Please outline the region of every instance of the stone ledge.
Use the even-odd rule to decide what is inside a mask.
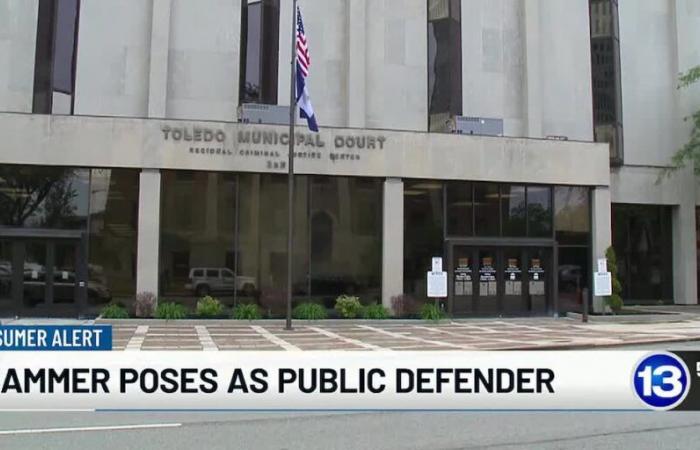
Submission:
[[[644,312],[646,314],[614,315],[615,314],[605,315],[593,315],[589,314],[588,319],[588,323],[622,323],[629,324],[664,323],[681,322],[697,318],[696,314],[682,313],[650,311],[641,308],[635,308],[634,311]],[[566,317],[580,322],[582,318],[582,313],[568,312]]]

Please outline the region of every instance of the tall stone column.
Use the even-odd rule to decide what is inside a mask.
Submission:
[[[673,237],[673,296],[675,304],[697,304],[697,255],[696,232],[695,202],[693,195],[682,195],[680,205],[673,207],[672,219]],[[684,180],[684,185],[691,186],[693,182]]]
[[[382,303],[386,308],[391,308],[391,297],[403,294],[403,269],[404,227],[403,188],[403,181],[398,178],[387,178],[384,183],[382,253]]]
[[[137,292],[151,292],[157,295],[159,286],[159,250],[160,228],[160,211],[161,175],[158,169],[142,169],[140,176],[138,222],[137,253],[137,277],[136,284]]]
[[[346,35],[348,56],[347,63],[347,127],[365,128],[366,123],[366,66],[367,48],[366,41],[367,35],[366,31],[367,23],[366,19],[367,7],[365,0],[351,0],[346,3],[347,31]]]
[[[524,5],[525,11],[524,17],[525,41],[524,49],[525,51],[526,69],[525,73],[526,83],[526,119],[527,129],[522,131],[526,131],[526,136],[535,138],[542,137],[543,132],[542,119],[542,81],[540,53],[541,46],[540,39],[540,0],[526,0]]]
[[[153,0],[152,13],[149,78],[148,105],[148,117],[153,118],[165,118],[167,113],[166,109],[167,101],[167,82],[171,12],[172,0]]]
[[[605,257],[606,249],[612,244],[611,229],[611,197],[609,187],[597,187],[592,190],[591,197],[592,221],[591,225],[592,241],[592,260],[590,266],[592,271],[597,271],[597,259]],[[603,297],[599,297],[593,296],[593,312],[603,312],[605,304]]]

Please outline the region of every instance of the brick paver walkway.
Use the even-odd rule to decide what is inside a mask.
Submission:
[[[700,320],[690,320],[674,323],[648,324],[619,324],[597,323],[584,324],[568,319],[544,319],[508,319],[474,320],[433,324],[424,322],[404,323],[378,322],[364,323],[360,322],[334,323],[296,321],[294,330],[286,331],[281,324],[263,322],[248,324],[237,322],[227,325],[221,323],[186,325],[180,323],[149,325],[147,320],[137,324],[113,324],[113,344],[115,350],[296,350],[345,350],[349,351],[404,350],[491,350],[588,347],[700,339]]]

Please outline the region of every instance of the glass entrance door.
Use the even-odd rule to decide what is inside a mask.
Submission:
[[[460,246],[456,246],[453,251],[452,272],[452,310],[454,315],[470,315],[474,313],[475,304],[474,299],[474,289],[476,268],[474,263],[475,259],[474,254],[475,249],[471,247]]]
[[[502,255],[500,265],[503,275],[502,308],[503,315],[524,315],[527,311],[527,306],[525,294],[525,290],[523,286],[524,279],[523,274],[523,248],[514,247],[501,249]]]
[[[53,277],[53,302],[63,304],[75,304],[78,296],[76,279],[77,269],[77,261],[79,257],[79,248],[77,244],[72,242],[58,242],[54,244]]]
[[[500,310],[500,297],[499,280],[503,279],[497,271],[499,255],[495,248],[480,248],[477,250],[478,278],[478,286],[475,313],[478,315],[497,315]]]
[[[451,246],[450,275],[450,303],[451,313],[456,316],[503,316],[544,315],[552,308],[551,302],[552,248],[519,246],[501,247],[482,247],[455,244]]]
[[[22,305],[24,309],[34,309],[46,303],[50,292],[51,282],[50,275],[47,279],[47,272],[49,272],[47,265],[49,254],[49,246],[47,241],[25,241],[23,247],[23,274]]]
[[[33,315],[50,316],[72,315],[78,312],[81,285],[78,280],[84,278],[79,275],[83,259],[80,241],[71,239],[30,239],[0,240],[0,312],[6,314],[35,316]],[[87,286],[83,281],[82,286]]]
[[[532,315],[544,314],[551,308],[550,299],[550,281],[553,273],[551,261],[551,249],[543,248],[531,248],[527,250],[527,261],[528,291],[527,306]]]

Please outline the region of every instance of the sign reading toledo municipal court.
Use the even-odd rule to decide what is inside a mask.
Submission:
[[[174,143],[190,154],[213,158],[226,157],[241,158],[265,162],[263,168],[287,170],[287,151],[290,137],[288,132],[279,131],[271,128],[241,124],[236,124],[233,130],[195,126],[169,125],[161,125],[162,137],[164,141]],[[349,132],[345,133],[340,130],[321,133],[295,133],[295,159],[327,160],[333,163],[360,161],[368,152],[383,151],[387,138],[382,135],[365,135]]]

